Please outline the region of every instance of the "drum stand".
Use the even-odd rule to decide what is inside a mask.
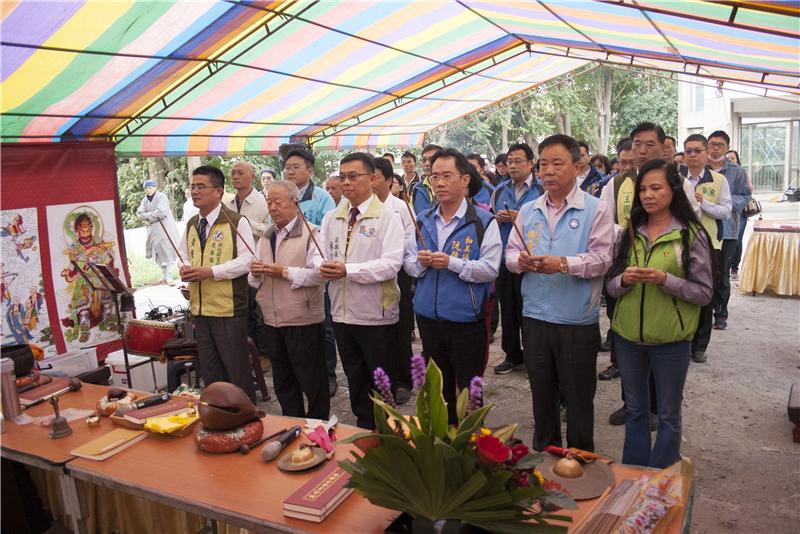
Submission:
[[[153,381],[153,392],[158,393],[158,384],[154,364],[154,358],[151,356],[147,356],[148,360],[131,365],[129,360],[126,325],[123,322],[121,316],[121,309],[126,307],[125,311],[131,311],[136,308],[133,304],[133,297],[129,292],[122,293],[112,292],[116,314],[119,332],[121,336],[123,349],[123,354],[127,383],[129,389],[133,389],[131,370],[137,367],[148,364],[150,364]],[[132,306],[128,309],[125,302],[129,300]],[[119,304],[122,299],[122,305]]]

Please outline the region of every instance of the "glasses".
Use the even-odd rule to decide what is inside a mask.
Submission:
[[[339,180],[343,182],[347,180],[348,181],[354,181],[358,179],[358,177],[373,174],[371,173],[352,173],[348,174],[343,174],[335,177]]]
[[[708,147],[713,148],[727,148],[727,144],[723,142],[708,142]]]
[[[521,158],[515,158],[513,159],[508,159],[507,161],[507,165],[522,165],[528,163],[530,160],[525,159]]]
[[[191,190],[197,190],[202,192],[203,191],[210,188],[216,188],[216,186],[210,186],[202,183],[196,184],[195,185],[194,183],[189,186]]]
[[[459,178],[464,175],[455,174],[451,174],[447,173],[448,174],[436,175],[431,175],[429,179],[431,183],[435,183],[441,181],[449,180],[455,178]]]
[[[701,148],[696,148],[692,149],[686,149],[684,150],[685,154],[691,155],[704,153],[705,149]]]

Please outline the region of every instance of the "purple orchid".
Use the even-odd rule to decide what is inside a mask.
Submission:
[[[395,408],[396,408],[396,403],[392,393],[391,384],[389,377],[385,371],[381,367],[377,367],[373,373],[373,382],[377,391],[383,398],[385,402]]]

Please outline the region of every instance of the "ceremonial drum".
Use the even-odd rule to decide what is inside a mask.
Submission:
[[[154,357],[160,356],[163,344],[166,340],[177,337],[176,328],[172,323],[156,321],[131,319],[128,323],[126,328],[127,350],[132,353],[136,353]]]

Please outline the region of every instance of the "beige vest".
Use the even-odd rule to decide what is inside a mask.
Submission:
[[[292,288],[289,281],[282,278],[276,278],[264,275],[256,295],[256,299],[261,309],[266,324],[275,327],[315,325],[324,321],[323,286]],[[260,260],[265,263],[275,263],[288,267],[306,267],[306,256],[309,249],[314,246],[309,233],[302,221],[298,218],[286,237],[280,242],[277,252],[277,259],[273,258],[270,239],[277,229],[273,224],[259,241],[257,253]]]

